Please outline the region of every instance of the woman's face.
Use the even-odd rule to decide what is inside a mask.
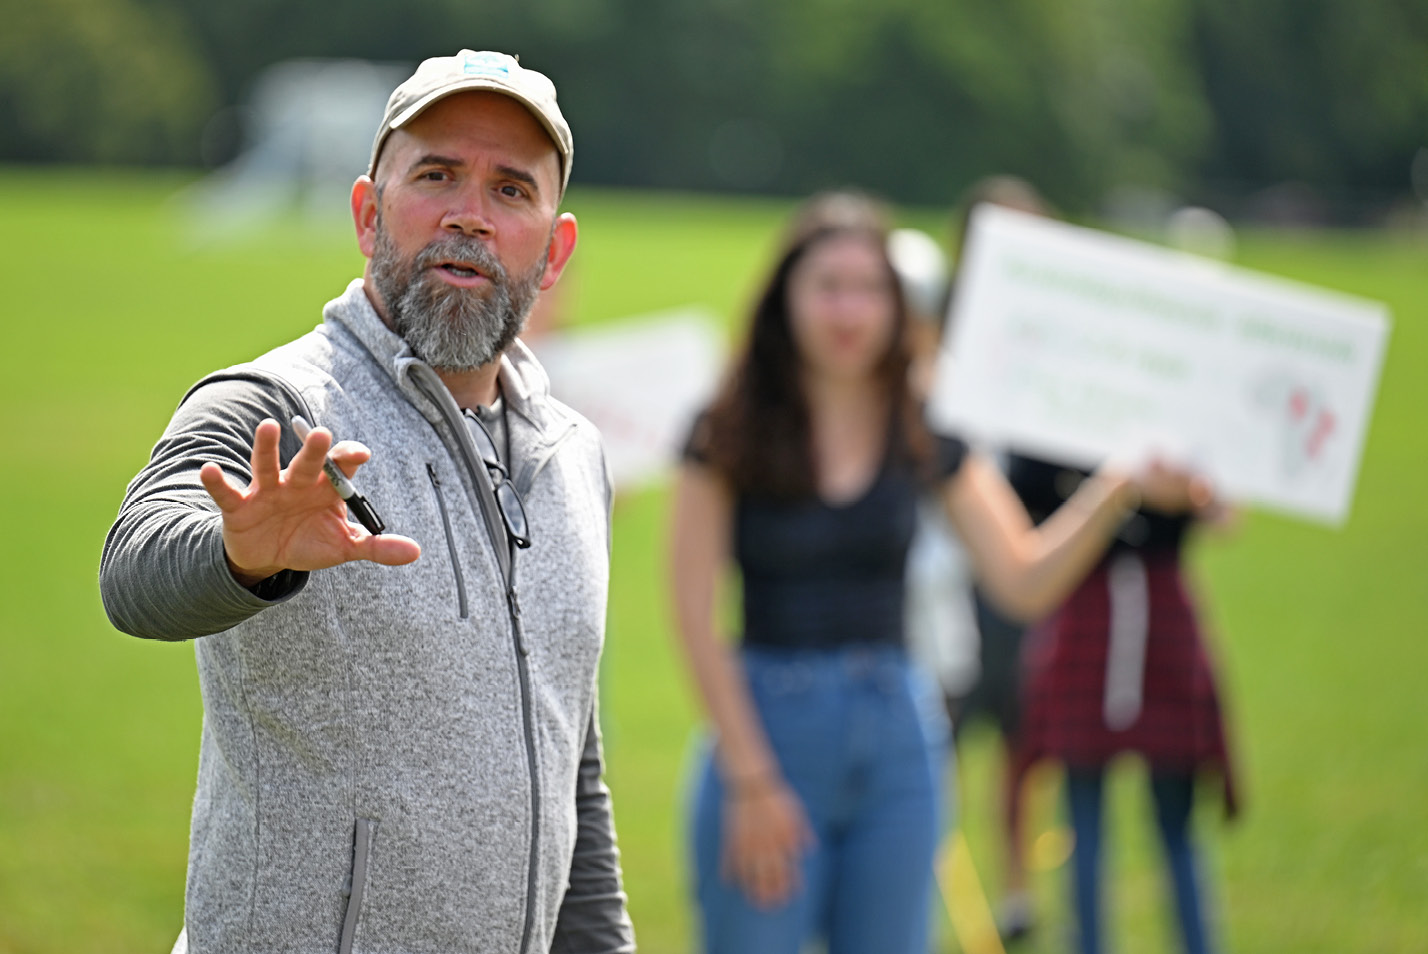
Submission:
[[[812,372],[841,378],[870,376],[890,349],[896,325],[896,298],[883,250],[872,236],[841,235],[819,241],[806,252],[789,276],[788,307],[793,338],[805,367]]]

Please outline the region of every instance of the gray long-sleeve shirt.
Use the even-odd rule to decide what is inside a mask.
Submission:
[[[190,952],[502,951],[620,952],[633,950],[596,725],[596,674],[606,608],[610,490],[598,437],[588,423],[550,397],[544,372],[519,343],[502,360],[513,481],[525,500],[533,542],[513,563],[486,517],[492,501],[450,392],[381,321],[355,281],[313,332],[258,359],[206,378],[190,392],[128,492],[105,546],[100,579],[106,610],[117,627],[136,636],[194,641],[205,710],[193,817],[185,917]],[[197,479],[199,465],[211,459],[246,482],[253,429],[265,416],[287,422],[296,413],[374,451],[356,480],[391,528],[422,543],[422,558],[403,568],[356,562],[308,574],[287,572],[249,591],[226,570],[218,513]],[[280,452],[285,462],[299,445],[286,427]]]

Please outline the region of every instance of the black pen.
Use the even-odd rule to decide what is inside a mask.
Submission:
[[[375,535],[383,533],[385,529],[385,524],[372,506],[363,496],[359,494],[350,479],[346,476],[328,455],[324,460],[323,468],[334,488],[346,504],[349,510],[366,530]],[[298,438],[305,443],[312,428],[301,415],[293,417],[291,423]]]

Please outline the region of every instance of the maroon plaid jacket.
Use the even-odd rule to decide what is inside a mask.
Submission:
[[[1023,656],[1023,728],[1018,741],[1018,762],[1023,770],[1040,759],[1051,758],[1071,766],[1100,767],[1122,752],[1137,752],[1155,769],[1215,772],[1223,782],[1226,810],[1233,816],[1238,806],[1233,767],[1212,664],[1192,600],[1182,578],[1176,549],[1141,550],[1148,608],[1138,714],[1126,724],[1112,729],[1104,712],[1112,607],[1109,561],[1102,561],[1056,613],[1028,633]]]

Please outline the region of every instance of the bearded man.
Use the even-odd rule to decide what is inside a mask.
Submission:
[[[425,61],[393,94],[350,202],[365,273],[325,308],[323,324],[292,343],[203,379],[188,394],[127,493],[103,550],[100,589],[116,627],[138,637],[194,643],[205,710],[179,950],[195,952],[633,951],[597,728],[596,675],[605,619],[611,491],[598,436],[588,422],[551,398],[545,373],[516,337],[537,293],[555,284],[577,241],[576,219],[558,211],[570,173],[573,143],[550,80],[500,53],[466,51]]]

